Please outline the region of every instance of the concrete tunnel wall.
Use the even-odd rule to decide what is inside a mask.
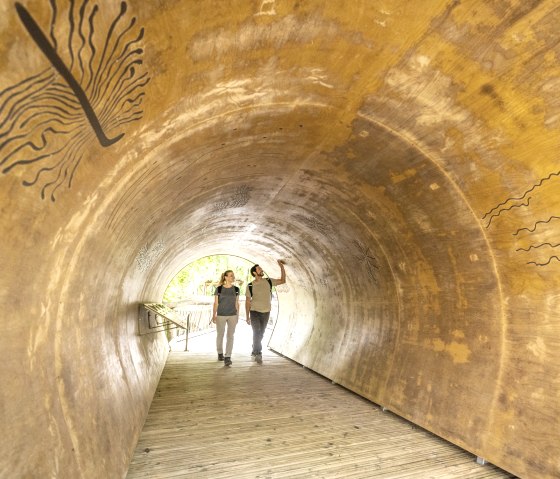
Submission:
[[[3,308],[1,477],[124,477],[167,355],[164,334],[138,335],[138,302],[160,300],[167,283],[182,266],[209,253],[237,254],[258,261],[274,277],[276,257],[287,259],[288,283],[280,289],[281,313],[272,340],[272,348],[452,442],[523,478],[560,477],[559,178],[559,7],[555,1],[365,1],[341,2],[273,0],[130,2],[28,2],[0,4],[1,295]]]

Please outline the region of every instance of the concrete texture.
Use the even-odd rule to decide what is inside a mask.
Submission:
[[[167,354],[164,334],[138,335],[138,302],[159,301],[169,280],[188,262],[211,253],[237,254],[261,264],[271,276],[276,276],[275,258],[287,259],[288,283],[280,288],[280,318],[270,344],[278,351],[454,443],[523,478],[560,477],[559,188],[559,9],[556,1],[362,1],[344,2],[268,0],[70,3],[31,1],[0,4],[0,158],[1,294],[5,328],[0,337],[2,355],[2,477],[124,477]]]

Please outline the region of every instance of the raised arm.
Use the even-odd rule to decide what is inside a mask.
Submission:
[[[280,268],[281,273],[281,277],[278,279],[272,279],[272,282],[274,286],[284,284],[286,281],[286,275],[285,271],[284,262],[283,260],[277,260],[278,263]]]

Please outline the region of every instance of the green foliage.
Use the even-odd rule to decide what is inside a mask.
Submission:
[[[236,256],[226,255],[215,255],[201,258],[184,267],[173,279],[169,284],[164,294],[163,301],[168,302],[179,301],[190,297],[201,296],[213,296],[215,287],[219,280],[221,273],[229,269],[233,270],[236,278],[236,285],[240,287],[241,295],[245,295],[245,288],[250,276],[249,271],[253,263],[248,260]]]

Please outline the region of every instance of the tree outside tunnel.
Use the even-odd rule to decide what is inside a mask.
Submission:
[[[172,279],[164,293],[163,302],[176,302],[196,298],[200,299],[214,296],[214,289],[218,284],[221,273],[230,269],[234,272],[236,279],[235,283],[240,289],[240,294],[244,296],[246,284],[250,281],[250,275],[249,270],[254,263],[246,259],[237,256],[227,255],[214,255],[203,257],[187,265]]]

